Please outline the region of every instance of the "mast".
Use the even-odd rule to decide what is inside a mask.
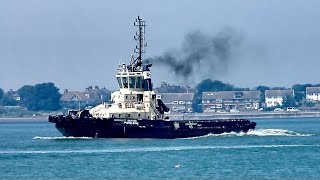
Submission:
[[[133,62],[131,62],[131,66],[135,67],[136,68],[141,67],[143,62],[143,53],[145,53],[144,49],[147,45],[147,43],[145,43],[145,21],[143,21],[138,15],[138,17],[134,23],[134,26],[138,27],[138,30],[134,36],[134,38],[137,42],[136,48],[134,50],[134,54],[135,52],[137,56],[133,58]]]

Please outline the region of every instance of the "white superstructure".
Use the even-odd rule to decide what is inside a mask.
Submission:
[[[145,22],[138,17],[134,25],[138,27],[138,31],[134,38],[138,43],[134,52],[138,55],[136,58],[132,55],[132,57],[130,65],[123,64],[119,66],[116,76],[120,91],[116,91],[111,94],[111,98],[112,104],[110,105],[104,103],[97,106],[89,110],[89,112],[93,117],[100,118],[123,118],[146,119],[150,119],[154,120],[159,119],[164,119],[163,115],[164,111],[168,111],[168,110],[161,100],[157,100],[155,92],[152,90],[151,75],[150,69],[151,65],[142,61],[142,55],[144,52],[143,48],[147,46],[144,42]]]
[[[110,105],[104,103],[97,106],[93,108],[89,111],[93,117],[108,118],[125,118],[150,119],[161,119],[163,118],[155,107],[159,107],[158,106],[155,93],[152,88],[144,89],[143,85],[144,86],[148,86],[147,83],[151,82],[151,71],[136,71],[123,64],[116,75],[118,83],[120,90],[116,91],[111,94],[111,98],[112,104]]]

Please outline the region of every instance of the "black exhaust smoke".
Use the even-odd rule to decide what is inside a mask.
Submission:
[[[233,58],[234,52],[238,52],[242,44],[243,40],[242,36],[234,30],[230,28],[225,28],[214,36],[210,36],[197,31],[186,35],[183,43],[181,49],[164,53],[163,55],[150,58],[148,60],[155,65],[159,65],[168,67],[177,76],[187,80],[191,77],[210,78],[218,74],[223,73],[227,71],[228,65]]]

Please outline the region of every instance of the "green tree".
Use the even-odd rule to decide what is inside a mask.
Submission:
[[[6,94],[1,98],[0,103],[1,105],[6,106],[15,106],[17,105],[17,101],[10,95],[8,94]]]
[[[20,101],[20,105],[24,106],[28,109],[30,110],[31,107],[34,106],[35,102],[33,101],[36,101],[34,97],[35,95],[35,93],[34,86],[28,85],[24,85],[24,86],[20,88],[17,92],[20,96],[21,100]]]
[[[0,101],[4,95],[4,90],[0,88]]]
[[[292,90],[294,90],[294,99],[298,102],[302,100],[304,96],[304,94],[306,90],[306,85],[298,84],[296,84],[292,86]]]
[[[2,107],[0,107],[0,115],[5,113],[6,112],[4,108]]]
[[[26,85],[19,89],[18,93],[21,97],[21,102],[27,109],[35,111],[42,110],[47,110],[51,111],[53,110],[57,110],[61,108],[59,102],[61,95],[59,94],[59,90],[53,83],[49,82],[49,83],[36,84],[35,86]]]
[[[195,112],[202,112],[201,104],[202,102],[202,94],[203,92],[214,91],[231,91],[235,89],[236,88],[232,85],[225,83],[224,83],[221,81],[216,81],[218,80],[212,81],[211,79],[207,79],[205,80],[204,80],[197,85],[195,89],[196,89],[194,94],[192,107]]]
[[[275,90],[288,90],[290,88],[282,87],[273,87],[270,89]]]
[[[259,101],[260,103],[265,102],[265,92],[266,90],[270,90],[270,87],[261,85],[259,86],[254,90],[260,91],[260,97]]]
[[[286,96],[283,98],[282,107],[296,107],[296,102],[293,96]]]

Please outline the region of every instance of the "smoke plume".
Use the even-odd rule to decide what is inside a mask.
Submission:
[[[225,28],[214,36],[204,34],[199,31],[193,32],[186,35],[183,43],[181,49],[168,52],[165,52],[163,55],[150,58],[148,60],[155,65],[160,65],[168,67],[172,71],[174,72],[176,76],[181,77],[187,80],[195,76],[202,78],[211,78],[215,75],[223,73],[227,71],[228,66],[233,58],[233,55],[240,50],[243,40],[243,38],[231,28]]]

